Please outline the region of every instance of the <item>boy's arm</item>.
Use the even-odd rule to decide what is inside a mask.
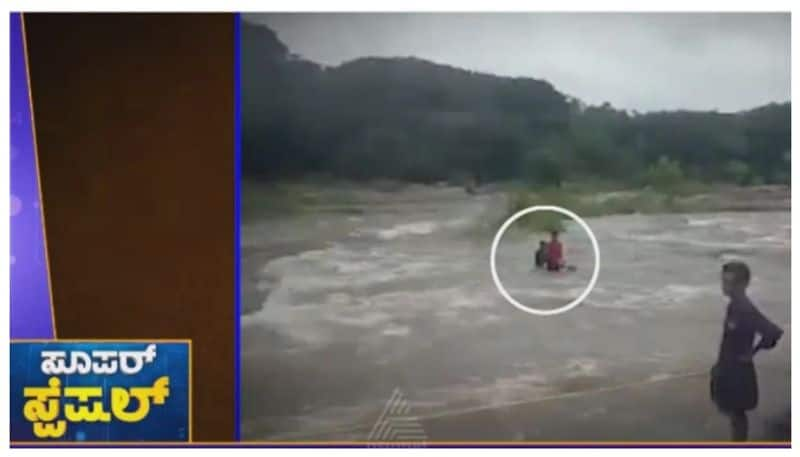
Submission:
[[[766,317],[757,309],[753,307],[752,314],[753,323],[756,331],[760,336],[760,339],[753,349],[753,354],[762,349],[771,349],[776,346],[777,342],[783,336],[783,330]]]

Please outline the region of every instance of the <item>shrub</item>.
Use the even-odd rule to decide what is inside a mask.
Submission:
[[[685,181],[684,175],[679,163],[677,161],[673,161],[663,155],[657,162],[649,167],[645,173],[643,179],[644,184],[651,187],[656,190],[664,192],[675,192]]]

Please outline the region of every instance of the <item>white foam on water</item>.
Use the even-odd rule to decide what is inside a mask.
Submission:
[[[263,308],[255,313],[241,317],[242,327],[246,329],[251,326],[262,326],[295,343],[301,344],[305,350],[326,346],[336,340],[337,329],[343,326],[362,331],[375,329],[393,321],[396,316],[389,312],[354,303],[353,299],[345,294],[330,294],[324,297],[327,302],[298,305],[286,305],[285,293],[279,291],[269,296]],[[350,299],[346,305],[341,302]]]
[[[580,294],[584,289],[571,288],[566,290],[535,288],[512,288],[507,288],[508,293],[515,298],[520,299],[525,299],[528,303],[538,299],[559,300],[565,301],[565,303],[572,300]]]
[[[687,224],[691,227],[701,227],[716,226],[731,222],[730,219],[717,217],[715,218],[703,218],[687,217]]]
[[[460,315],[459,311],[451,309],[442,309],[444,310],[437,311],[436,314],[437,317],[444,321],[450,322],[454,322],[458,320]]]
[[[623,235],[622,238],[630,241],[650,243],[662,243],[681,244],[695,247],[721,249],[738,250],[748,250],[753,248],[752,244],[745,242],[724,242],[696,239],[689,238],[685,236],[679,236],[675,234],[665,233],[660,234],[645,235],[637,234],[631,234]]]
[[[264,325],[291,339],[308,345],[315,346],[330,342],[336,333],[335,327],[345,326],[362,331],[378,329],[390,324],[380,332],[386,336],[406,336],[411,332],[411,327],[391,324],[399,319],[415,319],[427,312],[435,312],[437,317],[452,325],[476,327],[495,324],[502,319],[494,314],[463,315],[467,311],[491,306],[491,300],[485,299],[486,292],[475,293],[456,287],[433,289],[391,291],[369,295],[355,295],[339,290],[321,294],[316,298],[310,298],[302,303],[294,299],[290,285],[294,284],[301,290],[304,283],[308,287],[308,279],[292,277],[286,280],[269,296],[263,308],[257,312],[242,317],[242,326]]]
[[[495,314],[483,314],[471,323],[471,325],[479,327],[500,323],[503,319],[502,317]]]
[[[382,334],[388,336],[408,336],[410,332],[410,328],[407,326],[395,326],[393,325],[383,330]]]
[[[354,298],[352,295],[342,292],[333,292],[335,293],[328,294],[326,300],[326,305],[339,306],[345,306],[350,305],[354,303]]]
[[[447,313],[451,312],[457,315],[464,309],[476,309],[485,308],[490,305],[482,293],[474,293],[455,287],[438,289],[405,291],[395,291],[377,294],[367,298],[371,305],[379,308],[400,311],[407,310],[415,311],[428,309],[435,310],[439,313]]]
[[[646,380],[649,382],[656,382],[666,380],[672,377],[673,375],[669,373],[659,373],[651,376]]]
[[[456,218],[448,221],[443,224],[443,227],[450,229],[460,229],[472,227],[476,220],[465,217],[461,218]]]
[[[281,285],[291,292],[298,291],[305,297],[317,293],[329,293],[343,288],[356,289],[418,278],[425,279],[434,274],[448,274],[462,270],[466,267],[450,260],[433,256],[416,256],[382,249],[362,250],[353,250],[337,245],[328,249],[307,252],[294,256],[283,257],[268,263],[262,270],[262,275],[281,276]]]
[[[764,227],[757,225],[750,225],[743,223],[738,223],[733,229],[737,231],[751,235],[756,235],[764,233]]]
[[[372,271],[381,266],[379,262],[364,260],[342,260],[333,264],[336,273],[348,275]]]
[[[567,377],[569,378],[589,376],[594,376],[603,373],[597,360],[589,358],[575,358],[569,360],[566,365]]]
[[[252,314],[243,316],[240,320],[243,330],[256,326],[264,327],[291,341],[293,345],[299,345],[286,350],[293,352],[302,352],[315,348],[327,346],[335,337],[331,327],[326,325],[321,325],[318,318],[305,318],[313,312],[312,307],[300,307],[279,309],[266,305],[264,309]]]
[[[324,319],[326,321],[353,327],[368,328],[374,328],[392,320],[393,316],[388,313],[377,311],[372,311],[358,310],[347,315],[337,312],[326,312]]]
[[[544,385],[548,384],[548,378],[540,373],[526,373],[511,377],[505,377],[496,379],[494,383],[497,387],[506,389],[513,388],[526,387],[532,385]]]
[[[719,260],[722,262],[727,262],[731,261],[742,260],[742,257],[738,255],[732,254],[724,253],[719,256]]]
[[[631,294],[623,297],[611,299],[607,301],[603,301],[595,299],[589,302],[589,305],[595,308],[617,310],[638,310],[642,308],[640,304],[647,300],[648,295],[636,294]]]
[[[670,284],[658,291],[651,299],[655,305],[654,309],[666,309],[687,308],[695,304],[709,300],[718,296],[719,292],[719,286],[715,284],[698,285]]]
[[[704,295],[710,298],[716,296],[718,289],[711,285],[668,284],[668,285],[649,291],[629,292],[620,297],[605,300],[595,299],[590,302],[590,306],[603,309],[630,310],[663,310],[687,307],[696,302]],[[628,323],[623,320],[619,323]]]
[[[388,229],[381,229],[376,231],[377,237],[384,240],[392,240],[401,237],[413,235],[427,235],[432,233],[439,228],[439,224],[432,221],[419,221],[419,222],[400,224]]]
[[[676,284],[669,284],[659,290],[660,293],[679,299],[685,299],[706,293],[712,290],[708,285],[698,285]]]
[[[265,277],[260,278],[256,283],[256,291],[263,292],[270,291],[277,287],[280,283],[280,278],[279,278],[270,275]]]
[[[748,242],[761,243],[783,247],[787,247],[792,243],[788,236],[765,235],[767,236],[763,236],[750,239]]]

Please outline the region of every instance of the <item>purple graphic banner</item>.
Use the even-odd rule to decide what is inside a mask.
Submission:
[[[22,18],[19,13],[12,13],[10,19],[10,161],[10,182],[11,186],[10,217],[10,263],[10,335],[11,339],[28,338],[54,338],[54,333],[44,241],[42,211],[35,154],[32,119],[23,37]]]

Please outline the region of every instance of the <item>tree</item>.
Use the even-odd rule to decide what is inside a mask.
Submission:
[[[557,186],[563,181],[588,177],[623,182],[638,179],[655,187],[671,187],[688,176],[695,181],[724,179],[741,184],[757,182],[760,176],[767,183],[790,183],[791,104],[772,104],[739,113],[677,111],[630,114],[607,103],[591,107],[556,90],[549,82],[530,78],[507,78],[460,69],[415,58],[361,58],[333,67],[324,67],[295,54],[267,27],[245,22],[242,27],[242,174],[266,180],[320,172],[349,179],[389,178],[425,182],[447,179],[460,174],[472,175],[481,182],[524,179],[538,186]]]
[[[726,179],[739,185],[744,185],[748,183],[751,173],[749,166],[745,163],[739,160],[731,160],[726,163],[723,168],[723,173]]]
[[[531,184],[537,187],[561,187],[563,179],[563,169],[561,163],[551,154],[546,151],[541,151],[532,153],[527,156],[524,164],[524,172],[526,180]]]
[[[644,183],[652,187],[657,190],[670,192],[675,190],[684,180],[684,175],[679,163],[662,155],[657,162],[649,167],[644,176]]]

